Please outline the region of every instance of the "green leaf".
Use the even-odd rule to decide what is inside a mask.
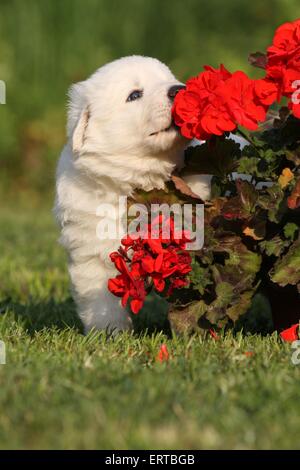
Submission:
[[[284,227],[284,229],[283,229],[285,237],[290,239],[294,239],[296,233],[299,229],[299,227],[297,224],[293,223],[287,223]]]
[[[291,115],[286,121],[285,125],[281,130],[281,132],[280,136],[282,140],[285,145],[295,145],[295,143],[300,143],[300,120]]]
[[[280,236],[276,234],[276,236],[269,240],[265,240],[259,243],[262,252],[265,252],[267,256],[274,256],[279,257],[285,250],[290,244],[290,241],[282,240]]]
[[[237,180],[236,184],[238,193],[243,207],[246,212],[251,213],[252,213],[255,207],[256,202],[258,198],[258,193],[253,185],[247,181]]]
[[[203,300],[193,302],[186,306],[182,307],[175,305],[171,305],[169,310],[168,317],[171,327],[172,331],[178,334],[191,334],[197,332],[203,332],[199,325],[199,321],[204,314],[205,314],[207,310],[207,306]]]
[[[233,286],[229,283],[227,282],[222,282],[219,284],[217,284],[216,289],[216,295],[217,297],[214,303],[215,307],[218,308],[227,307],[230,303],[232,300],[234,294],[233,290]]]
[[[261,264],[261,257],[259,254],[252,251],[248,250],[245,248],[242,253],[239,254],[240,258],[240,263],[244,272],[247,274],[247,273],[252,276],[255,276],[258,271],[259,271]]]
[[[248,59],[248,61],[252,66],[260,68],[265,69],[267,64],[267,57],[265,53],[260,52],[257,52],[249,54]]]
[[[287,200],[287,204],[289,208],[290,209],[295,210],[299,208],[300,206],[300,177],[296,180],[295,185],[290,195]]]
[[[292,161],[296,166],[300,166],[300,149],[298,146],[298,148],[292,151],[293,150],[287,150],[285,154],[286,156],[287,160]]]
[[[278,284],[283,287],[289,284],[294,285],[298,284],[300,281],[300,238],[293,243],[286,254],[280,259],[276,263],[273,269],[270,274],[270,277],[273,282]]]
[[[284,199],[285,194],[279,184],[275,184],[272,186],[267,188],[260,193],[257,203],[261,208],[267,210],[268,219],[272,222],[279,223],[286,209],[286,205]]]
[[[201,145],[193,147],[188,147],[185,153],[185,167],[182,172],[181,175],[200,174],[211,174],[223,179],[235,169],[237,159],[241,153],[239,144],[231,139],[226,139],[222,138],[217,138],[213,141],[209,141]]]
[[[244,156],[239,159],[238,164],[236,171],[239,173],[254,175],[258,175],[258,163],[260,162],[260,158],[253,156],[249,157],[245,156]],[[253,153],[253,149],[251,146],[252,151]]]
[[[245,292],[241,294],[233,305],[227,309],[227,316],[234,322],[236,322],[239,318],[239,317],[243,315],[247,312],[251,305],[251,301],[254,294],[254,290],[250,290]]]
[[[211,285],[212,281],[210,275],[209,269],[207,268],[202,267],[194,258],[192,261],[192,270],[188,277],[192,286],[193,290],[198,290],[201,295],[204,295],[207,286]]]
[[[241,219],[241,220],[249,218],[251,214],[246,209],[242,203],[240,196],[236,196],[229,198],[222,208],[221,213],[227,220]]]

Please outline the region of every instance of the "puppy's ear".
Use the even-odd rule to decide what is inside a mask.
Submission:
[[[67,132],[69,138],[71,139],[72,147],[74,154],[79,153],[81,149],[84,142],[85,134],[88,124],[90,113],[87,100],[86,93],[86,82],[79,82],[71,87],[69,91],[68,119]]]
[[[84,142],[85,136],[85,132],[88,124],[89,118],[90,113],[88,108],[85,108],[81,113],[78,120],[77,124],[73,132],[72,139],[72,149],[74,154],[76,154],[80,152]]]

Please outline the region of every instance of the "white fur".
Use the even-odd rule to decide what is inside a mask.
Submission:
[[[156,59],[138,56],[132,56],[117,60],[98,69],[90,78],[71,87],[68,120],[68,141],[61,155],[57,170],[57,175],[55,213],[61,227],[61,243],[69,253],[69,269],[72,285],[72,289],[79,315],[87,332],[94,327],[98,329],[121,330],[131,327],[130,315],[120,305],[120,301],[107,290],[107,280],[111,277],[115,276],[116,272],[109,258],[109,254],[120,246],[120,239],[108,240],[98,240],[96,230],[99,219],[97,208],[100,204],[109,203],[117,207],[119,196],[130,196],[137,187],[147,190],[155,188],[163,188],[175,167],[182,167],[184,147],[188,144],[172,126],[168,131],[159,132],[169,127],[172,121],[171,116],[172,103],[166,92],[171,86],[179,83],[167,67]],[[135,101],[126,102],[128,95],[135,89],[143,89],[143,97]],[[112,214],[111,219],[119,219],[123,214]]]
[[[199,196],[203,201],[209,200],[211,196],[211,182],[213,175],[205,174],[200,175],[198,174],[192,174],[190,175],[186,175],[184,178],[185,182],[188,184],[195,194]]]

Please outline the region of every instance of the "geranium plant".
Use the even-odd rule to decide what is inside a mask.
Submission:
[[[205,224],[204,246],[199,250],[187,251],[185,246],[190,234],[177,238],[173,220],[169,218],[170,236],[166,238],[158,231],[154,240],[149,236],[133,239],[129,236],[124,238],[119,251],[110,256],[120,274],[109,281],[108,286],[111,292],[120,297],[124,306],[129,300],[132,313],[138,313],[148,293],[153,289],[166,297],[170,305],[169,316],[171,325],[176,332],[219,329],[225,325],[233,325],[249,308],[255,292],[263,291],[270,301],[276,326],[280,328],[296,322],[300,316],[300,72],[300,20],[282,25],[276,30],[272,45],[263,53],[254,53],[249,56],[250,63],[264,70],[264,75],[255,81],[239,70],[231,74],[223,64],[218,68],[205,66],[203,72],[187,81],[186,88],[177,93],[173,108],[174,121],[183,135],[189,139],[197,138],[206,142],[195,146],[188,147],[185,153],[185,166],[166,186],[165,191],[140,192],[135,195],[136,200],[174,203],[199,202],[196,196],[181,178],[187,175],[213,174],[211,199],[205,202],[204,216]],[[242,148],[230,137],[230,133],[241,134],[248,144]],[[251,176],[245,179],[233,179],[232,172]]]

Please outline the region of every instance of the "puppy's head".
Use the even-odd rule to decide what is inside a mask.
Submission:
[[[174,98],[176,94],[182,86],[167,67],[156,59],[139,56],[131,56],[114,61],[100,68],[87,80],[74,85],[70,91],[70,101],[68,127],[68,134],[72,141],[73,151],[75,155],[91,153],[101,155],[110,156],[135,155],[140,157],[144,156],[150,156],[168,152],[172,149],[186,146],[186,142],[181,136],[172,121],[171,111]]]

